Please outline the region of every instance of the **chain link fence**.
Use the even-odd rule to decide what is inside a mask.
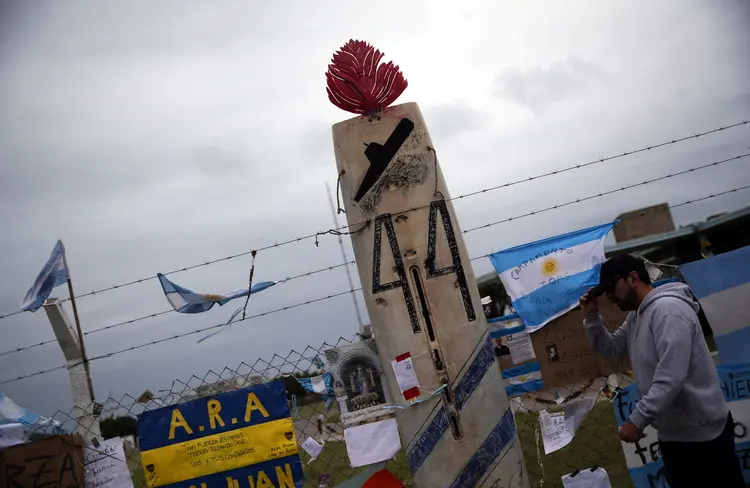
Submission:
[[[330,476],[330,486],[334,486],[353,477],[363,469],[350,466],[344,439],[344,429],[336,401],[328,410],[324,399],[303,389],[294,377],[315,376],[322,372],[315,364],[320,359],[325,360],[324,350],[353,343],[341,337],[334,345],[325,343],[319,348],[308,347],[302,352],[292,351],[284,356],[276,354],[268,360],[259,359],[251,365],[243,362],[236,368],[224,368],[221,372],[210,371],[202,376],[193,376],[186,381],[175,380],[169,389],[156,392],[147,391],[137,397],[126,395],[118,399],[110,398],[94,405],[103,438],[119,436],[124,437],[127,462],[136,488],[145,487],[140,454],[135,433],[137,418],[142,412],[282,378],[285,382],[298,443],[309,437],[325,442],[322,454],[311,463],[309,455],[300,449],[305,478],[305,487],[317,488],[319,477],[325,474]],[[613,488],[632,487],[617,430],[612,402],[605,393],[607,388],[615,390],[629,385],[633,380],[630,374],[623,373],[553,389],[510,398],[530,482],[533,487],[562,487],[561,476],[576,471],[598,466],[607,469]],[[562,411],[565,404],[581,400],[590,401],[593,407],[577,430],[571,443],[558,451],[545,456],[538,413],[543,410],[550,412]],[[59,433],[59,428],[86,436],[87,431],[75,414],[81,410],[75,409],[68,413],[58,412],[54,417],[58,428],[47,426],[45,434]],[[387,468],[408,486],[413,486],[412,474],[403,449],[394,459],[388,462]]]

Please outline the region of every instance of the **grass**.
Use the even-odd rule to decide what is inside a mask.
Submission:
[[[331,477],[331,486],[335,486],[353,477],[365,468],[354,468],[350,467],[345,442],[328,442],[318,458],[310,464],[304,464],[310,459],[307,454],[302,453],[303,469],[305,476],[304,488],[318,488],[318,476],[327,472]],[[405,451],[401,449],[394,460],[389,460],[386,468],[400,479],[405,482],[411,478],[411,474],[406,457]]]
[[[544,449],[541,437],[539,441],[539,452],[544,468],[544,487],[563,487],[561,477],[578,469],[584,469],[599,466],[605,468],[609,476],[612,488],[629,488],[633,487],[626,465],[621,443],[617,434],[617,429],[612,404],[606,401],[597,403],[581,426],[570,444],[563,448],[548,455],[544,455]],[[539,486],[542,478],[542,469],[539,465],[535,439],[535,430],[539,428],[538,413],[520,412],[515,415],[519,438],[531,485],[535,487]]]

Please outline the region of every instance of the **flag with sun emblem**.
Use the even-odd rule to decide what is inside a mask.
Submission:
[[[490,259],[512,301],[515,311],[521,316],[529,332],[533,332],[576,306],[580,297],[590,288],[598,284],[600,268],[605,259],[604,252],[604,238],[617,222],[610,223],[526,244],[491,254]]]
[[[163,289],[165,296],[176,312],[183,313],[200,313],[210,310],[216,302],[221,306],[234,299],[257,293],[275,285],[275,282],[266,282],[254,283],[251,289],[246,288],[244,289],[221,294],[214,294],[198,293],[177,285],[166,278],[163,274],[159,273],[157,276]]]

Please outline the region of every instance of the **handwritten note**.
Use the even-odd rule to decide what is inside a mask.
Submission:
[[[315,460],[320,454],[323,448],[323,446],[311,437],[307,437],[301,446],[311,457],[311,461]]]
[[[565,416],[563,412],[549,414],[546,410],[542,410],[539,415],[540,423],[542,428],[544,449],[546,454],[548,455],[568,445],[573,440],[573,434],[569,431],[565,420]]]
[[[114,438],[100,442],[99,446],[84,446],[84,465],[85,469],[84,482],[85,488],[132,488],[133,486],[124,451],[122,438]]]
[[[602,468],[597,468],[595,469],[587,469],[573,474],[573,473],[562,476],[562,480],[564,488],[611,488],[610,480],[606,471]]]

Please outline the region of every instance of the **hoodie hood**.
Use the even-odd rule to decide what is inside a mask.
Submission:
[[[653,289],[646,297],[641,304],[637,312],[642,314],[644,310],[657,300],[666,297],[676,298],[684,301],[690,305],[697,314],[700,309],[700,307],[693,297],[692,293],[687,285],[683,283],[668,283]]]

